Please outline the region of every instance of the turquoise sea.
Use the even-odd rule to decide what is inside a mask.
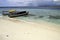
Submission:
[[[0,8],[0,16],[2,16],[2,11],[4,11],[5,9],[5,11],[13,9],[14,10],[21,11],[25,10],[23,11],[29,11],[29,15],[27,16],[23,16],[17,17],[15,18],[19,20],[22,19],[28,21],[40,22],[40,20],[42,20],[53,23],[60,24],[60,19],[49,19],[49,15],[51,15],[56,16],[54,15],[60,16],[60,10],[58,9],[39,9],[35,8],[37,9],[33,8],[35,9],[31,8],[32,9],[28,8]]]

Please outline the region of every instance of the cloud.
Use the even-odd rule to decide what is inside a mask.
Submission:
[[[55,1],[60,1],[60,0],[52,0]]]
[[[7,0],[7,1],[12,3],[21,2],[29,2],[33,0]]]
[[[48,1],[48,0],[7,0],[9,3],[9,5],[13,5],[20,6],[38,6],[38,5],[43,3],[44,2]],[[52,0],[49,0],[50,2]]]
[[[47,5],[53,4],[52,1],[54,1],[55,4],[60,4],[60,2],[55,2],[59,0],[1,0],[0,0],[0,4],[1,2],[3,3],[1,4],[0,5],[3,5],[6,6],[4,5],[9,6],[35,6],[46,5],[49,4]]]
[[[18,6],[16,5],[21,6],[28,6],[28,2],[29,3],[33,0],[7,0],[10,5],[14,5]]]

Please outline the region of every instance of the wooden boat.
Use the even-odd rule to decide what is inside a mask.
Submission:
[[[8,11],[3,11],[2,15],[3,14],[4,15],[8,15],[8,17],[13,18],[13,17],[24,16],[28,15],[29,12],[25,11],[21,11],[12,10]]]

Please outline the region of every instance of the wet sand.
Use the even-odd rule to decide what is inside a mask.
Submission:
[[[11,18],[6,19],[2,18],[0,18],[0,40],[60,40],[60,25],[55,25],[57,24],[50,23],[43,21],[42,21],[39,23],[33,22],[29,22],[22,20],[19,21],[15,19]]]

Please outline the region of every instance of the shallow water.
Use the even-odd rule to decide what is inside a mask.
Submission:
[[[21,19],[28,21],[31,21],[40,22],[40,20],[42,20],[53,23],[60,24],[60,19],[49,19],[49,15],[56,15],[60,16],[60,10],[56,9],[36,9],[24,8],[25,9],[21,8],[0,8],[0,16],[2,16],[2,11],[6,10],[4,11],[12,9],[19,11],[25,10],[30,12],[28,13],[31,15],[25,16],[17,17],[15,18],[20,20]],[[41,18],[41,16],[42,16],[42,17]]]

